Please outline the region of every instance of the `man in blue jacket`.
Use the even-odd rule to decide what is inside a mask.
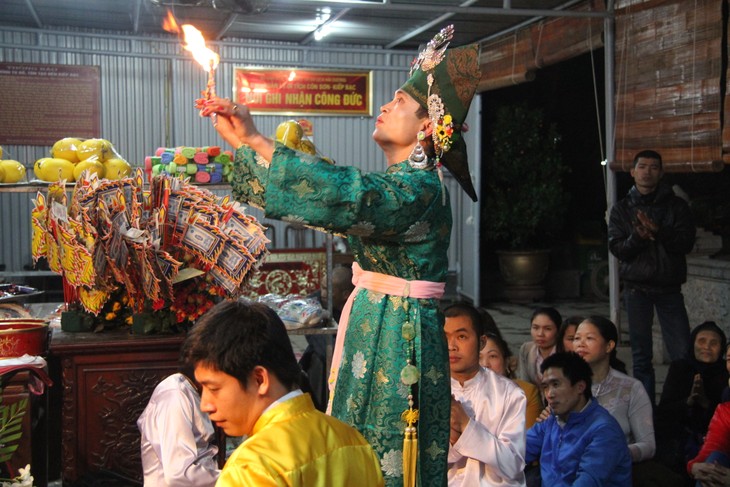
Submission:
[[[579,356],[572,352],[559,352],[547,358],[541,365],[543,391],[552,413],[548,419],[533,426],[527,433],[526,462],[540,460],[540,470],[543,486],[557,487],[568,486],[606,486],[624,487],[632,485],[631,458],[625,438],[620,426],[610,413],[592,399],[591,388],[592,372],[589,365]]]
[[[663,168],[661,154],[646,149],[635,156],[631,173],[635,183],[626,196],[611,208],[608,229],[609,250],[619,259],[619,274],[624,286],[625,304],[628,318],[634,377],[642,382],[653,404],[655,400],[655,377],[652,362],[653,355],[652,328],[655,307],[663,336],[671,361],[682,359],[690,348],[690,326],[680,286],[687,280],[686,256],[694,247],[696,231],[690,208],[684,200],[674,194],[671,187],[661,183]]]

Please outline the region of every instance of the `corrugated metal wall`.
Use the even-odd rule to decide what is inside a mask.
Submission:
[[[102,137],[111,141],[122,156],[134,165],[143,165],[144,157],[160,146],[190,146],[225,145],[207,119],[199,118],[192,102],[206,86],[207,75],[181,48],[177,40],[166,38],[143,38],[103,32],[89,33],[0,28],[0,62],[84,65],[100,66],[101,72],[101,97]],[[216,76],[218,94],[231,94],[233,89],[233,71],[236,66],[256,66],[290,68],[371,70],[373,115],[377,115],[380,106],[390,100],[394,92],[403,82],[415,52],[354,48],[344,46],[325,49],[279,43],[245,41],[213,43],[222,57]],[[319,150],[340,163],[352,164],[366,171],[382,170],[386,165],[382,152],[368,136],[374,128],[374,117],[307,116],[313,123],[313,140]],[[5,264],[8,271],[16,271],[31,263],[29,216],[31,193],[0,193],[0,264]],[[49,156],[50,147],[20,146],[5,146],[6,158],[18,159],[30,169],[37,158]],[[262,132],[273,134],[277,125],[288,117],[284,115],[259,115],[256,122]],[[457,268],[462,245],[451,245],[450,260],[452,270]],[[283,246],[283,224],[276,224],[277,244]],[[455,237],[461,233],[462,217],[455,215]],[[447,178],[452,195],[461,195],[455,182]],[[472,157],[479,153],[470,147]],[[464,206],[454,201],[455,209]],[[250,212],[261,219],[260,212]],[[321,234],[316,243],[323,243]]]

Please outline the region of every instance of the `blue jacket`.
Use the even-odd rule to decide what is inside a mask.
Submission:
[[[566,424],[562,427],[558,424],[556,416],[551,416],[546,420],[533,426],[527,433],[527,444],[526,459],[527,463],[540,459],[542,486],[558,487],[567,486],[607,486],[624,487],[632,485],[631,465],[632,463],[625,436],[616,420],[594,399],[582,411],[570,413]]]

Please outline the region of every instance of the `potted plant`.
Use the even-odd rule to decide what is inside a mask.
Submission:
[[[546,122],[542,110],[531,108],[525,103],[503,106],[497,110],[486,158],[484,204],[482,211],[482,227],[484,238],[496,245],[502,276],[506,284],[505,295],[512,300],[532,301],[544,297],[544,281],[547,271],[552,240],[562,228],[567,204],[567,197],[563,187],[563,178],[568,170],[558,149],[559,137],[555,124]]]

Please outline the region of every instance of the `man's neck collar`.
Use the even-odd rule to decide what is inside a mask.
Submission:
[[[593,400],[591,399],[587,399],[583,396],[581,396],[581,402],[579,402],[575,409],[567,413],[564,418],[558,417],[558,421],[562,427],[567,423],[570,417],[577,414],[583,413]]]

